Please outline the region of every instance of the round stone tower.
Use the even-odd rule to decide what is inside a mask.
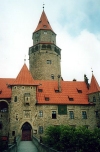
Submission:
[[[33,33],[32,37],[33,41],[33,46],[29,48],[29,68],[32,75],[34,79],[41,80],[58,80],[58,75],[61,75],[60,58],[61,60],[61,50],[60,48],[56,46],[56,35],[52,28],[51,27],[49,22],[44,11],[43,9],[43,11],[36,29]]]

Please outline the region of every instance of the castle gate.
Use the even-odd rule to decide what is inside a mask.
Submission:
[[[27,122],[25,122],[22,126],[22,140],[25,141],[30,141],[31,139],[31,132],[32,128],[30,124]]]

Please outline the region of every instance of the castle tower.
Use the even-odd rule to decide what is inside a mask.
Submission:
[[[37,27],[33,33],[32,37],[33,41],[33,46],[29,48],[29,68],[32,75],[34,79],[41,80],[58,80],[58,75],[61,75],[60,58],[61,60],[61,50],[60,48],[56,46],[56,35],[51,26],[44,11],[43,9],[43,11],[38,24]]]

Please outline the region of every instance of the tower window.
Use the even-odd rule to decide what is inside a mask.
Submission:
[[[47,34],[47,31],[44,31],[44,34]]]
[[[51,60],[47,60],[47,64],[51,64]]]

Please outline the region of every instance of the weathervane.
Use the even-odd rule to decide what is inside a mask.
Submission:
[[[43,2],[43,9],[44,11],[44,6],[45,4]]]
[[[26,54],[24,58],[24,63],[26,63]]]
[[[92,74],[93,74],[93,69],[91,67],[92,72],[91,70]]]

